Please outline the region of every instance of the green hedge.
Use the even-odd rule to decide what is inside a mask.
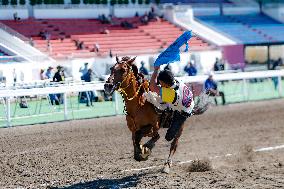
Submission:
[[[111,0],[110,3],[112,5],[113,5],[117,4],[117,0]]]
[[[18,4],[17,0],[11,0],[10,3],[12,5],[17,5]]]
[[[71,0],[71,3],[74,4],[80,4],[80,0]]]
[[[26,1],[24,0],[19,0],[19,4],[21,5],[25,5],[26,3]]]
[[[108,0],[101,0],[101,4],[108,4]]]
[[[43,4],[43,0],[36,0],[36,4],[38,5]]]
[[[131,1],[134,5],[136,2],[136,0],[131,0]]]
[[[160,0],[155,0],[156,5],[157,4],[160,4]]]
[[[30,4],[30,5],[34,6],[36,4],[36,0],[29,0]]]
[[[138,4],[143,4],[143,0],[138,0]]]

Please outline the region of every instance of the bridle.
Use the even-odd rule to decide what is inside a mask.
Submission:
[[[130,71],[129,72],[125,78],[120,82],[119,81],[116,85],[115,83],[114,89],[115,87],[115,86],[119,85],[117,89],[116,90],[121,93],[121,94],[125,96],[126,101],[131,101],[137,97],[142,86],[143,87],[144,87],[144,83],[145,81],[141,83],[137,89],[132,97],[128,97],[128,95],[125,90],[130,86],[131,86],[131,82],[132,84],[135,78],[136,79],[136,77],[134,75],[134,73],[130,66],[127,64]],[[122,87],[123,83],[127,81],[128,80],[130,80],[128,84],[126,85],[128,86]]]

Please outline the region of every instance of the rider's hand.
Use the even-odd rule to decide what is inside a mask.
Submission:
[[[160,66],[154,66],[154,69],[155,71],[160,69]]]

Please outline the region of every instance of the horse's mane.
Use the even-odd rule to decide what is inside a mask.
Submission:
[[[135,57],[134,59],[129,58],[131,57],[125,56],[121,59],[122,62],[119,61],[119,59],[117,59],[118,64],[119,63],[126,62],[129,67],[130,65],[132,72],[133,72],[137,82],[137,85],[138,87],[144,83],[144,86],[139,88],[138,96],[141,96],[145,91],[146,93],[148,89],[148,85],[146,86],[145,87],[145,82],[147,82],[147,81],[142,73],[139,73],[138,68],[134,62],[135,61]]]
[[[135,76],[137,83],[138,87],[139,86],[143,83],[147,81],[144,76],[144,74],[138,72],[138,67],[134,64],[132,64],[132,70]],[[145,91],[146,92],[147,89],[148,91],[148,85],[146,89],[145,90],[145,86],[143,87],[141,87],[139,91],[138,96],[142,95]]]

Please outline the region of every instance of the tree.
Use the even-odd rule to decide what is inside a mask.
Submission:
[[[8,5],[9,3],[9,1],[7,0],[2,0],[2,5]]]
[[[95,0],[95,4],[100,4],[101,3],[100,0]]]
[[[74,4],[80,4],[80,0],[71,0],[71,3]]]
[[[30,0],[30,5],[33,6],[36,4],[36,0]]]
[[[143,0],[138,0],[138,4],[143,4]]]
[[[43,0],[36,0],[36,4],[42,4],[43,2]]]
[[[101,0],[101,4],[107,4],[108,2],[108,0]]]
[[[150,0],[145,0],[145,4],[150,4]]]
[[[124,0],[124,4],[129,4],[129,0]]]
[[[160,0],[155,0],[156,5],[157,4],[160,4]]]
[[[25,5],[26,3],[26,1],[24,0],[19,0],[19,4],[21,5]]]
[[[110,4],[113,5],[117,4],[117,1],[115,0],[111,0]]]
[[[131,1],[134,5],[136,2],[136,0],[131,0]]]
[[[17,0],[11,0],[10,4],[13,5],[17,5]]]

